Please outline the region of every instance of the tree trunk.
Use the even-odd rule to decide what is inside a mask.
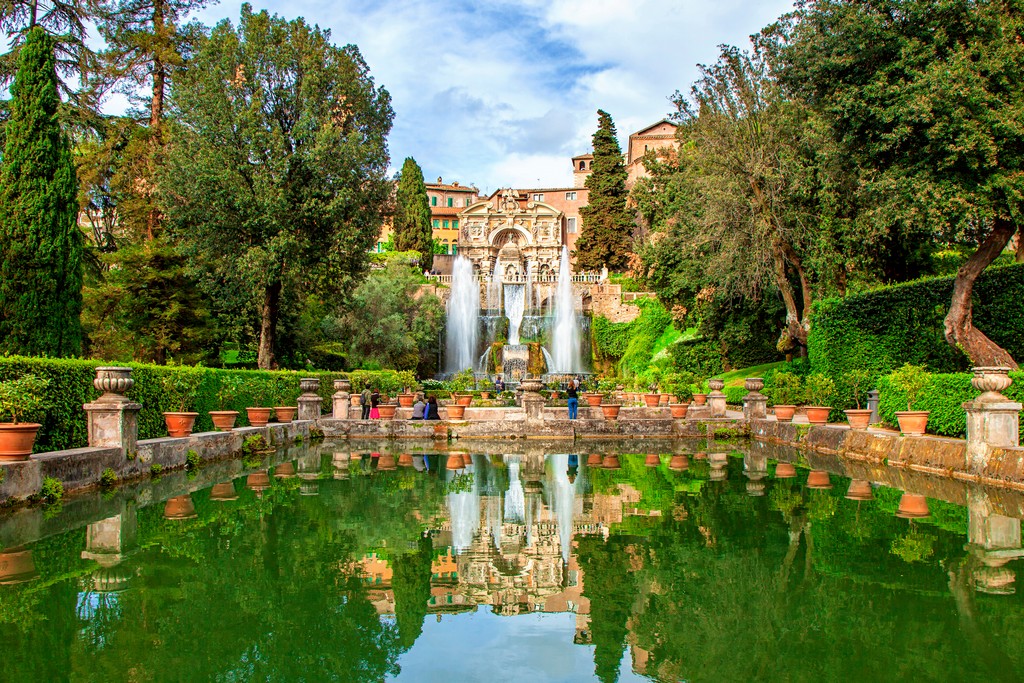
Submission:
[[[1024,232],[1020,228],[1016,234],[1015,255],[1015,259],[1017,263],[1024,263]]]
[[[162,119],[166,82],[166,67],[159,55],[154,55],[152,73],[153,84],[152,89],[150,122],[151,146],[149,163],[150,181],[151,185],[155,185],[156,170],[162,162],[163,141],[162,136]],[[153,10],[153,20],[154,34],[159,37],[164,34],[164,0],[155,0]],[[147,237],[150,241],[156,236],[161,220],[160,211],[154,206],[149,209],[147,220]]]
[[[790,254],[794,255],[791,247],[780,240],[775,243],[773,256],[775,271],[776,283],[782,295],[786,311],[786,329],[792,341],[803,349],[807,343],[807,326],[806,319],[810,302],[810,294],[805,275],[801,267],[798,270],[803,290],[802,294],[805,310],[801,312],[798,306],[796,296],[788,275],[787,261]]]
[[[266,370],[277,369],[277,364],[274,352],[276,337],[276,329],[279,313],[280,298],[282,286],[279,280],[265,286],[264,301],[261,314],[261,328],[258,353],[258,368]]]
[[[973,325],[972,295],[975,282],[987,266],[999,256],[1016,230],[1015,224],[1008,220],[997,219],[992,231],[975,252],[959,270],[954,283],[951,306],[944,322],[945,338],[950,345],[963,351],[975,366],[1004,366],[1018,370],[1018,365],[1010,355]]]

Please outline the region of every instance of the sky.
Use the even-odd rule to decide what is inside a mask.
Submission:
[[[748,45],[749,37],[793,6],[786,0],[528,0],[512,3],[499,0],[255,0],[252,5],[291,18],[299,16],[330,30],[335,44],[357,44],[376,83],[391,93],[395,116],[390,145],[393,171],[410,155],[420,164],[429,183],[439,177],[491,191],[504,187],[555,187],[572,185],[570,157],[590,151],[599,107],[612,114],[623,147],[630,134],[671,114],[670,94],[685,89],[697,78],[697,64],[714,62],[720,44]],[[236,22],[242,2],[220,2],[195,15],[209,25],[227,17]]]

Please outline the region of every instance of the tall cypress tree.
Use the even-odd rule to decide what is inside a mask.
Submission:
[[[11,90],[13,97],[3,161],[0,171],[0,352],[53,356],[78,355],[81,349],[82,235],[77,226],[77,189],[69,142],[58,122],[57,113],[59,102],[53,39],[38,25],[29,31],[19,57],[18,70]]]
[[[599,121],[598,128],[593,137],[593,158],[592,172],[586,180],[585,187],[589,190],[588,205],[580,210],[583,221],[582,232],[576,243],[576,261],[579,268],[598,269],[605,265],[611,270],[622,271],[628,267],[631,244],[631,221],[626,209],[627,192],[625,186],[627,175],[612,118],[606,111],[598,110]]]
[[[431,269],[433,258],[433,244],[430,209],[422,170],[414,159],[410,157],[405,159],[398,184],[396,202],[396,211],[394,219],[394,238],[395,248],[399,251],[417,250],[422,254],[421,263],[425,269]]]

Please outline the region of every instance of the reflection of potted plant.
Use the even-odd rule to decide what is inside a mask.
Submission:
[[[809,402],[807,409],[808,422],[813,425],[823,425],[827,423],[829,414],[831,410],[831,402],[834,397],[836,388],[833,380],[825,375],[815,373],[806,378],[806,395]]]
[[[225,375],[220,378],[220,385],[217,391],[218,410],[209,412],[212,421],[217,431],[231,431],[239,414],[237,411],[228,409],[228,405],[236,398],[242,385],[242,379],[233,375]]]
[[[0,461],[15,461],[28,459],[32,452],[38,430],[42,426],[38,423],[22,421],[38,414],[43,407],[44,403],[43,393],[48,385],[48,381],[31,374],[27,374],[18,379],[7,380],[0,382],[0,419],[11,420],[0,424]]]
[[[163,413],[169,436],[177,438],[191,436],[198,413],[192,412],[187,409],[194,400],[194,393],[197,383],[197,378],[193,378],[187,371],[177,371],[171,370],[162,380],[162,385],[169,403],[177,407],[178,411],[169,411]]]
[[[857,408],[844,411],[847,417],[850,428],[858,430],[866,429],[870,423],[871,409],[861,409],[861,396],[865,391],[871,380],[870,374],[867,370],[859,369],[853,369],[843,375],[843,380],[850,392]]]
[[[768,393],[772,398],[774,406],[774,413],[778,421],[790,422],[796,410],[796,404],[802,400],[803,396],[802,382],[799,376],[788,372],[777,372],[773,378],[773,385]]]
[[[924,389],[930,381],[930,374],[921,366],[906,364],[890,375],[891,381],[903,390],[907,398],[907,411],[896,411],[896,416],[902,433],[909,436],[924,435],[930,411],[915,410],[914,407]]]

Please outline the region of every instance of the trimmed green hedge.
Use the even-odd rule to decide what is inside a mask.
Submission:
[[[966,436],[966,414],[961,405],[977,397],[980,393],[971,386],[972,373],[938,373],[931,375],[929,383],[913,408],[930,411],[927,431],[933,434],[962,438]],[[880,393],[879,416],[884,423],[892,427],[897,427],[895,412],[907,409],[906,394],[886,376],[879,378],[877,386]],[[1003,394],[1015,402],[1024,402],[1024,372],[1011,372],[1010,376],[1015,381]],[[1024,422],[1022,422],[1022,443],[1024,443]]]
[[[406,371],[354,371],[350,373],[237,370],[224,370],[200,367],[164,366],[129,363],[135,385],[126,395],[143,406],[139,416],[139,439],[147,439],[167,436],[162,412],[180,409],[179,400],[166,387],[164,378],[175,377],[180,391],[186,395],[186,408],[199,413],[194,431],[209,431],[214,428],[207,412],[220,409],[236,410],[240,413],[237,425],[247,425],[245,407],[295,405],[299,392],[299,378],[318,377],[325,413],[330,411],[334,379],[349,376],[356,392],[365,384],[377,386],[382,392],[394,394],[404,387],[416,385],[413,373]],[[87,446],[87,421],[82,405],[96,399],[100,394],[92,385],[96,368],[110,363],[90,360],[13,357],[0,357],[0,380],[11,379],[30,373],[49,381],[44,402],[45,414],[32,418],[41,423],[35,450],[42,452]],[[224,406],[219,405],[217,397],[224,377],[235,377],[241,381],[236,396]]]
[[[943,321],[950,303],[954,277],[924,279],[838,299],[826,299],[815,303],[812,313],[808,350],[813,371],[824,374],[839,382],[843,374],[854,368],[865,369],[879,378],[906,363],[926,366],[931,372],[948,373],[970,369],[970,359],[946,342],[943,335]],[[1024,360],[1024,264],[987,269],[977,282],[974,291],[974,324],[1018,360]]]
[[[699,376],[710,377],[720,374],[724,370],[722,360],[723,356],[720,343],[715,341],[704,339],[678,341],[669,347],[669,352],[671,356],[674,368],[678,371],[694,373]]]
[[[595,317],[591,325],[593,352],[597,360],[609,359],[617,361],[618,374],[628,377],[644,372],[650,364],[656,342],[668,326],[672,323],[671,316],[659,300],[651,298],[638,299],[635,303],[641,310],[640,316],[628,323],[613,323],[602,316]]]

